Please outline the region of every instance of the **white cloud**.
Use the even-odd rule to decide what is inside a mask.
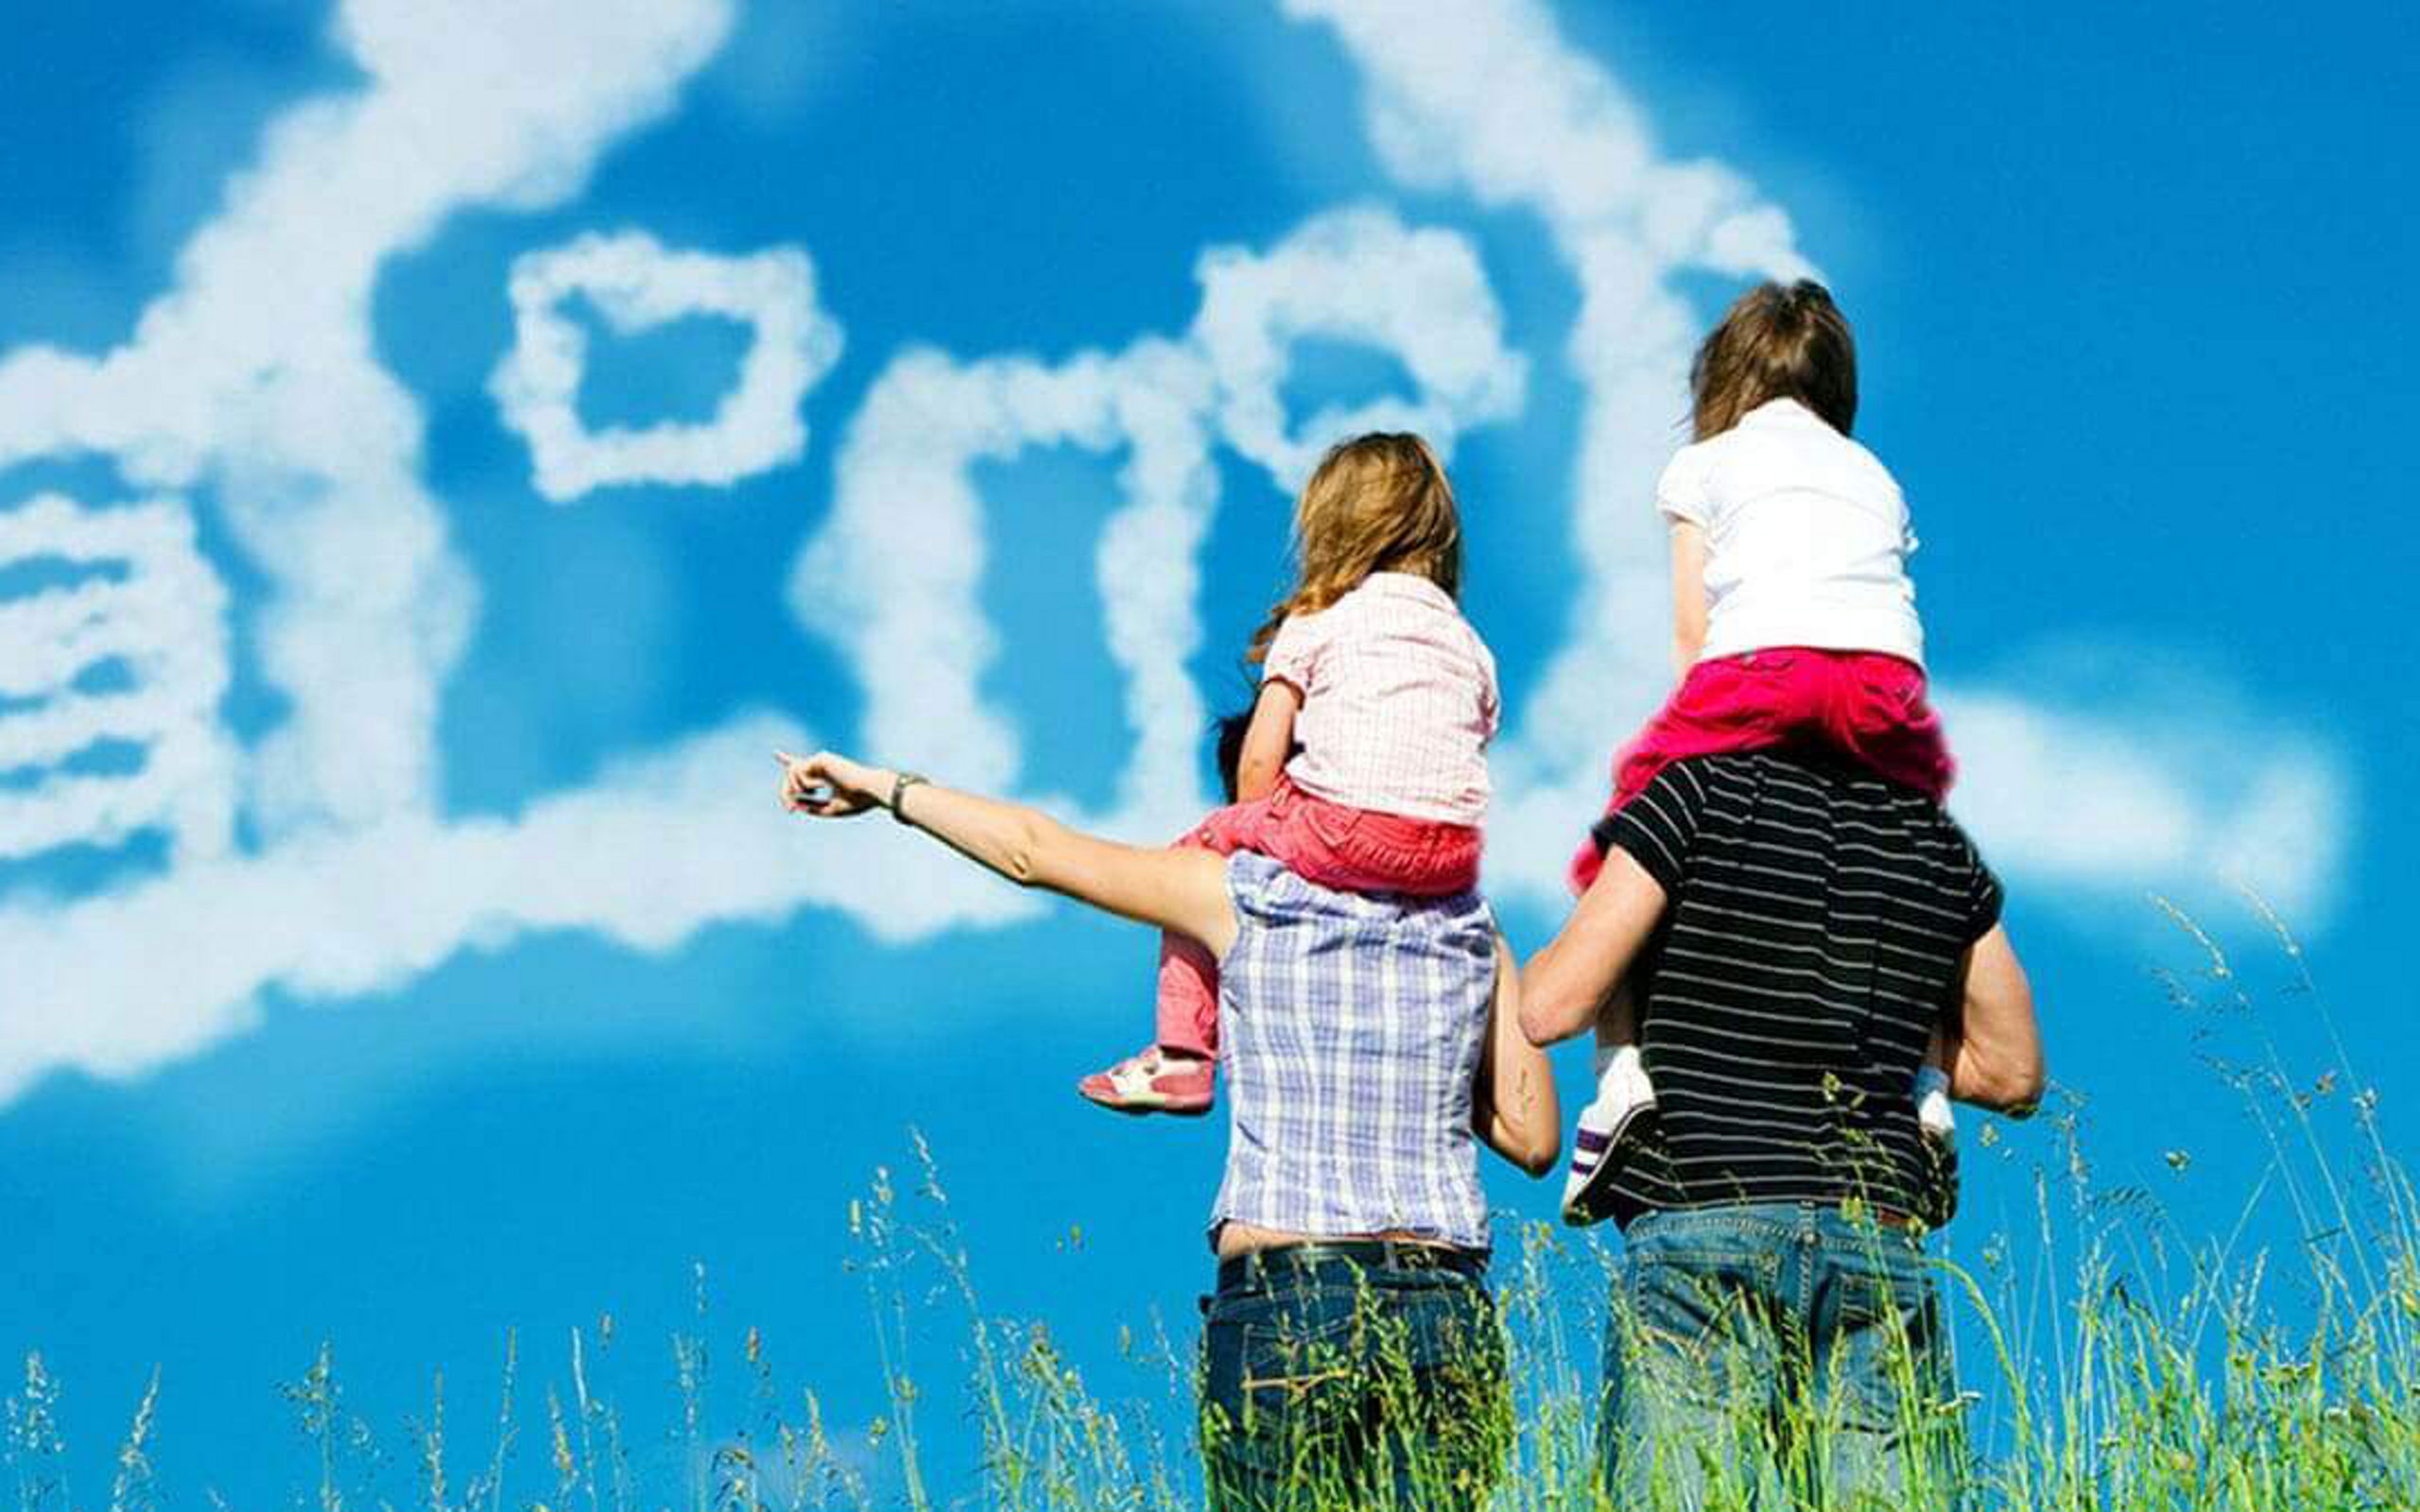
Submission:
[[[269,125],[255,163],[229,182],[218,213],[177,256],[174,286],[146,308],[130,341],[95,356],[35,345],[0,353],[0,466],[98,454],[137,488],[207,490],[234,542],[271,585],[254,626],[260,675],[285,700],[286,718],[241,765],[243,804],[267,854],[181,862],[165,880],[54,908],[17,898],[0,917],[11,969],[0,975],[0,1056],[16,1086],[49,1064],[138,1067],[196,1045],[194,1025],[241,1023],[252,994],[272,982],[376,979],[304,969],[350,937],[307,938],[292,919],[230,909],[251,877],[311,876],[289,896],[302,919],[313,899],[380,882],[347,870],[351,836],[431,822],[439,690],[468,637],[475,593],[422,477],[420,407],[375,357],[371,296],[385,260],[427,239],[450,214],[478,204],[537,209],[575,194],[604,146],[665,111],[729,26],[725,0],[351,0],[337,14],[337,40],[369,82],[299,102]],[[37,640],[0,643],[0,666],[29,666]],[[351,937],[364,961],[396,959],[395,951]],[[197,587],[190,600],[216,619],[218,608]],[[390,910],[378,928],[419,928]],[[61,809],[53,823],[101,824]],[[180,832],[217,833],[198,816]]]
[[[1138,734],[1113,813],[1089,817],[1126,835],[1176,833],[1207,805],[1195,772],[1205,711],[1184,665],[1200,644],[1198,549],[1219,494],[1209,449],[1214,434],[1264,465],[1290,490],[1330,441],[1370,425],[1418,426],[1449,451],[1461,429],[1506,414],[1520,402],[1523,366],[1503,345],[1501,314],[1471,244],[1455,232],[1407,229],[1392,213],[1363,206],[1312,217],[1267,252],[1215,248],[1199,260],[1203,299],[1186,341],[1145,337],[1115,357],[1088,352],[1051,367],[1022,356],[966,363],[931,350],[900,356],[872,387],[840,447],[832,514],[793,572],[790,602],[803,622],[840,644],[858,672],[868,699],[861,740],[893,761],[932,764],[980,788],[1011,791],[1025,775],[1014,717],[983,702],[980,679],[1000,647],[978,599],[989,533],[1015,525],[987,510],[970,474],[974,463],[1052,444],[1127,454],[1119,478],[1127,500],[1105,527],[1093,568],[1107,612],[1109,651],[1126,675],[1126,716]],[[1367,345],[1398,357],[1416,385],[1410,398],[1320,412],[1288,428],[1278,393],[1298,340],[1314,334]]]
[[[371,81],[365,88],[310,97],[269,126],[256,163],[230,181],[220,210],[176,258],[176,285],[145,310],[130,342],[94,357],[35,345],[0,355],[0,464],[98,452],[142,488],[212,488],[235,541],[274,585],[257,627],[263,674],[289,701],[290,715],[247,765],[250,816],[271,837],[368,823],[427,807],[436,790],[434,737],[441,684],[467,640],[476,596],[421,475],[419,406],[374,356],[370,298],[383,261],[427,239],[449,214],[478,203],[534,208],[572,195],[604,145],[667,108],[680,82],[714,52],[730,22],[725,0],[352,0],[337,12],[337,39]]]
[[[660,952],[714,919],[772,919],[807,904],[841,910],[885,939],[1027,917],[1036,902],[887,824],[837,833],[778,822],[767,750],[809,737],[775,715],[747,715],[505,818],[445,822],[435,816],[437,697],[469,634],[475,593],[421,474],[421,409],[375,358],[370,298],[381,266],[468,205],[533,209],[566,200],[606,146],[664,112],[728,32],[724,0],[352,0],[337,26],[368,85],[304,101],[280,116],[128,343],[95,357],[36,346],[0,354],[0,464],[99,453],[139,489],[192,490],[272,585],[259,626],[259,671],[293,712],[236,769],[255,853],[226,849],[221,819],[178,820],[189,842],[167,873],[93,897],[0,903],[0,1101],[57,1067],[134,1075],[240,1031],[263,989],[326,998],[391,988],[465,948],[497,948],[532,931],[580,929]],[[1006,791],[1025,781],[1015,721],[981,698],[981,672],[999,647],[977,600],[991,520],[969,469],[1043,444],[1118,456],[1123,495],[1093,561],[1136,744],[1105,824],[1156,837],[1195,813],[1201,701],[1184,668],[1200,643],[1198,556],[1219,491],[1211,447],[1223,441],[1290,484],[1332,427],[1416,423],[1442,442],[1520,404],[1523,369],[1468,240],[1366,208],[1317,218],[1266,251],[1205,253],[1201,312],[1184,334],[1056,362],[909,352],[893,359],[845,432],[829,518],[792,575],[792,608],[839,646],[865,685],[864,747]],[[1581,294],[1564,355],[1586,398],[1569,490],[1579,581],[1568,633],[1499,755],[1490,883],[1510,901],[1558,902],[1564,855],[1603,794],[1605,757],[1666,686],[1664,553],[1649,499],[1702,317],[1676,289],[1679,275],[1805,272],[1786,215],[1723,165],[1660,160],[1634,102],[1528,0],[1423,8],[1359,0],[1286,0],[1289,12],[1332,25],[1366,82],[1365,116],[1385,165],[1405,185],[1536,214]],[[2131,726],[2098,709],[1982,687],[1949,705],[1970,773],[1961,801],[2014,876],[2086,888],[2139,885],[2300,850],[2280,898],[2324,899],[2341,843],[2339,780],[2324,751],[2223,759],[2232,725]],[[721,450],[688,445],[541,448],[540,472],[567,493],[633,466],[706,475],[789,445],[797,399],[750,404]],[[1398,356],[1419,389],[1409,400],[1288,422],[1277,402],[1288,359],[1309,336],[1365,342]],[[602,303],[637,321],[729,293],[731,265],[690,265],[627,240],[596,243]],[[810,284],[796,280],[777,388],[820,370]],[[30,648],[60,644],[49,623],[0,642],[0,676],[56,691]],[[2078,782],[2102,797],[2105,849],[2071,843]],[[561,398],[567,363],[540,320],[536,403]],[[16,725],[25,750],[55,750],[67,736]]]
[[[1305,481],[1326,446],[1343,436],[1374,430],[1425,432],[1447,448],[1461,428],[1517,412],[1522,401],[1526,365],[1504,346],[1501,316],[1473,247],[1458,233],[1432,228],[1408,230],[1388,211],[1360,207],[1318,216],[1265,255],[1239,249],[1214,249],[1197,266],[1204,296],[1191,334],[1219,380],[1219,423],[1231,445],[1265,467],[1289,491]],[[1420,389],[1414,398],[1384,397],[1354,406],[1326,405],[1289,429],[1281,389],[1298,342],[1308,335],[1356,341],[1398,355]]]
[[[574,194],[599,149],[671,104],[675,87],[715,49],[730,18],[719,0],[427,5],[397,0],[349,6],[338,29],[372,83],[365,92],[305,100],[272,124],[262,157],[179,260],[179,285],[147,309],[132,342],[95,359],[39,346],[0,353],[0,465],[97,452],[149,484],[211,484],[239,544],[272,580],[261,670],[294,705],[289,724],[251,757],[251,810],[268,838],[257,853],[189,843],[164,874],[78,899],[12,894],[0,913],[0,1103],[56,1069],[137,1075],[249,1028],[265,989],[320,999],[389,989],[467,948],[497,949],[534,930],[593,930],[638,950],[670,950],[710,920],[778,918],[810,902],[845,910],[884,939],[1030,914],[1036,902],[886,825],[844,834],[780,821],[770,750],[813,746],[813,735],[774,715],[746,715],[504,819],[442,820],[433,813],[435,698],[470,627],[471,585],[420,475],[420,408],[372,356],[369,294],[383,260],[426,237],[446,213],[484,200],[534,209]],[[97,555],[103,543],[135,559],[128,589],[171,575],[162,594],[89,589],[31,598],[24,621],[0,622],[0,683],[50,690],[103,644],[77,626],[130,627],[105,648],[137,653],[185,619],[223,676],[223,595],[199,562],[175,557],[167,506],[75,515],[61,500],[0,514],[0,558]],[[24,823],[102,829],[55,787],[26,806]],[[171,685],[207,710],[219,690],[187,667]],[[786,253],[755,266],[791,295],[804,286]],[[27,723],[0,727],[30,751],[60,738]],[[579,67],[528,69],[531,57],[576,58]],[[828,331],[804,343],[829,363]],[[792,330],[812,302],[787,301]]]
[[[800,402],[838,357],[841,328],[818,306],[813,265],[804,250],[782,246],[737,257],[666,249],[643,232],[591,235],[517,258],[509,282],[517,342],[493,373],[490,386],[506,421],[530,444],[538,491],[560,503],[613,483],[725,484],[798,459],[807,443]],[[588,431],[575,410],[587,355],[587,333],[561,308],[575,294],[591,301],[615,334],[628,335],[689,316],[715,316],[749,325],[752,335],[734,388],[721,401],[712,421]]]
[[[1949,689],[1939,699],[1962,757],[1962,776],[1951,804],[1999,869],[2017,886],[2032,882],[2092,902],[2136,901],[2150,887],[2203,902],[2247,885],[2303,928],[2324,919],[2332,903],[2346,800],[2342,778],[2326,753],[2291,733],[2217,708],[2179,717],[2150,709],[2128,714],[1996,692]]]
[[[235,753],[216,724],[216,709],[228,682],[224,587],[196,549],[193,521],[182,502],[168,498],[90,511],[59,495],[46,495],[0,515],[0,569],[48,564],[83,571],[72,582],[0,600],[0,701],[23,706],[0,713],[0,772],[34,773],[34,781],[0,790],[0,858],[23,858],[76,840],[110,846],[153,825],[167,829],[180,862],[222,852],[232,838]],[[139,746],[142,765],[126,774],[62,770],[62,764],[105,742]],[[113,668],[117,682],[92,685],[86,679]]]
[[[993,925],[1032,914],[1037,902],[885,820],[847,828],[783,820],[775,806],[774,747],[813,748],[814,735],[777,716],[749,713],[663,753],[615,767],[590,788],[544,799],[513,818],[445,823],[413,813],[340,833],[313,834],[261,856],[221,856],[99,899],[0,910],[0,959],[9,963],[0,1031],[0,1103],[49,1071],[70,1067],[102,1077],[139,1074],[252,1026],[264,987],[303,997],[350,997],[393,987],[467,949],[499,950],[532,933],[583,929],[650,954],[672,950],[712,921],[777,919],[806,904],[847,909],[882,938],[908,938],[948,924]]]

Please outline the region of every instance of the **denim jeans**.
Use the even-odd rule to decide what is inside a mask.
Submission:
[[[1599,1455],[1607,1499],[1616,1508],[1698,1508],[1706,1504],[1872,1509],[1955,1504],[1965,1468],[1963,1437],[1933,1282],[1915,1237],[1832,1205],[1765,1204],[1644,1214],[1628,1227],[1609,1320]]]
[[[1272,1512],[1279,1508],[1348,1506],[1406,1512],[1479,1507],[1500,1476],[1511,1439],[1505,1339],[1493,1298],[1478,1275],[1436,1263],[1414,1246],[1393,1246],[1374,1259],[1317,1246],[1270,1252],[1268,1262],[1222,1264],[1219,1291],[1205,1299],[1201,1404],[1203,1464],[1213,1512]]]

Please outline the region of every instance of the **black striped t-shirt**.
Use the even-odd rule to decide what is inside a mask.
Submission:
[[[2001,889],[1961,828],[1925,796],[1820,756],[1765,752],[1702,757],[1668,766],[1640,796],[1599,825],[1599,840],[1630,853],[1666,890],[1664,920],[1630,978],[1640,1008],[1642,1057],[1656,1090],[1659,1116],[1614,1179],[1613,1214],[1625,1225],[1641,1211],[1762,1202],[1839,1201],[1855,1195],[1897,1213],[1943,1214],[1953,1173],[1937,1169],[1918,1128],[1910,1089],[1931,1031],[1959,987],[1963,952],[1998,919]]]

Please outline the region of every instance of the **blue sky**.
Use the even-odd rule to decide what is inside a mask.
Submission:
[[[1511,710],[1489,881],[1524,949],[1558,918],[1552,875],[1611,747],[1657,696],[1664,613],[1647,488],[1675,436],[1686,347],[1744,279],[1816,267],[1858,327],[1865,438],[1909,490],[1933,667],[1968,774],[1954,803],[2006,874],[2061,1084],[2084,1096],[2099,1179],[2151,1188],[2195,1232],[2232,1221],[2262,1152],[2200,1057],[2273,1032],[2296,1078],[2319,1074],[2323,1025],[2222,876],[2276,898],[2388,1118],[2420,1085],[2407,1066],[2400,951],[2415,820],[2393,791],[2416,718],[2403,581],[2419,542],[2400,462],[2419,226],[2389,150],[2415,123],[2383,60],[2412,56],[2415,23],[2391,9],[1754,21],[1743,10],[1492,7],[1387,21],[1374,6],[737,5],[326,8],[225,1],[26,22],[0,72],[0,1194],[10,1213],[0,1352],[40,1349],[60,1376],[86,1489],[156,1364],[168,1481],[258,1505],[304,1471],[273,1390],[331,1338],[355,1409],[397,1424],[441,1367],[475,1418],[510,1327],[550,1369],[568,1328],[616,1314],[633,1404],[670,1400],[667,1351],[703,1261],[718,1327],[752,1322],[850,1424],[878,1411],[872,1335],[844,1219],[873,1170],[929,1137],[994,1309],[1046,1316],[1098,1387],[1148,1389],[1115,1343],[1156,1311],[1187,1338],[1219,1128],[1103,1120],[1069,1083],[1142,1036],[1152,943],[1142,933],[1020,898],[879,830],[812,834],[773,812],[769,744],[818,738],[1042,799],[1143,838],[1171,833],[1208,789],[1195,731],[1241,695],[1233,657],[1282,577],[1287,491],[1306,450],[1347,422],[1409,421],[1450,441],[1472,545],[1467,610],[1499,654]],[[2207,919],[2265,1005],[2256,1022],[2176,1010],[2149,973],[2193,955],[2144,897],[2156,890]],[[2048,1136],[2028,1129],[1970,1164],[1963,1246],[2021,1220]],[[89,588],[110,619],[97,671],[44,610]],[[1509,1215],[1547,1216],[1549,1189],[1495,1178]],[[1471,59],[1521,78],[1465,88]]]

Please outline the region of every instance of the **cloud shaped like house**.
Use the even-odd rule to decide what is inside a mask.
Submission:
[[[245,1030],[265,989],[336,998],[395,986],[467,949],[500,949],[533,930],[591,930],[639,951],[671,950],[706,924],[835,908],[888,940],[1009,921],[1037,906],[890,829],[850,835],[845,868],[821,833],[778,823],[756,779],[766,747],[814,740],[780,711],[743,711],[503,816],[448,816],[439,800],[437,714],[482,593],[423,470],[423,407],[377,357],[370,316],[379,269],[466,208],[534,211],[574,202],[600,152],[669,112],[731,30],[729,0],[346,0],[336,32],[365,81],[297,102],[276,121],[125,344],[94,355],[36,345],[0,353],[0,464],[102,455],[139,498],[45,502],[0,514],[0,556],[70,558],[112,531],[142,541],[130,581],[180,581],[173,602],[43,586],[0,604],[0,689],[35,706],[0,718],[0,755],[60,768],[0,807],[0,854],[157,827],[177,837],[168,860],[80,893],[0,898],[0,1100],[60,1069],[135,1075]],[[833,507],[788,579],[792,612],[837,647],[868,694],[862,745],[1038,798],[1014,712],[987,702],[981,673],[999,640],[975,592],[995,519],[973,463],[1064,443],[1122,457],[1121,492],[1092,562],[1136,742],[1102,824],[1156,838],[1197,809],[1199,564],[1224,447],[1290,489],[1330,429],[1414,424],[1444,440],[1518,411],[1539,355],[1512,350],[1483,261],[1468,237],[1359,203],[1317,215],[1268,247],[1208,250],[1190,326],[1054,361],[912,348],[890,354],[833,452]],[[1635,100],[1533,0],[1410,8],[1371,0],[1285,0],[1288,14],[1329,30],[1361,78],[1363,125],[1394,187],[1533,217],[1580,294],[1561,359],[1582,398],[1567,510],[1578,569],[1563,642],[1518,708],[1497,762],[1489,884],[1504,901],[1551,906],[1574,825],[1602,799],[1607,746],[1667,683],[1663,543],[1647,500],[1701,318],[1683,280],[1807,272],[1787,215],[1724,164],[1663,158]],[[630,480],[719,485],[804,455],[799,403],[831,368],[841,339],[802,249],[710,257],[622,231],[528,254],[511,280],[519,335],[493,381],[506,418],[529,440],[537,490],[558,500]],[[2343,777],[2326,750],[2280,741],[2255,717],[2148,724],[2031,691],[1960,685],[1945,690],[1970,775],[1959,801],[2018,880],[2094,897],[2250,868],[2290,908],[2317,911],[2340,868]],[[592,434],[576,416],[580,344],[559,306],[579,292],[618,331],[701,310],[755,328],[739,384],[707,423]],[[178,556],[175,496],[199,499],[266,580],[252,655],[287,713],[250,746],[201,717],[225,673],[216,584]],[[1279,398],[1291,354],[1310,336],[1376,345],[1401,359],[1412,395],[1289,421]],[[191,634],[194,655],[136,667],[161,699],[105,712],[62,659],[87,611],[139,647]],[[77,749],[112,733],[140,735],[144,763],[105,799],[71,781]],[[2128,843],[2077,849],[2059,795],[2125,792]]]
[[[639,482],[719,485],[798,460],[807,442],[800,403],[839,356],[840,326],[818,306],[812,259],[800,248],[777,247],[741,257],[666,249],[642,231],[580,236],[567,245],[523,254],[513,265],[509,291],[515,317],[515,344],[492,375],[491,388],[508,424],[528,441],[538,492],[561,504],[605,486]],[[627,335],[687,317],[717,317],[746,325],[751,337],[735,385],[708,421],[589,431],[577,413],[576,401],[586,365],[587,334],[562,308],[574,295],[587,299],[615,334]]]

